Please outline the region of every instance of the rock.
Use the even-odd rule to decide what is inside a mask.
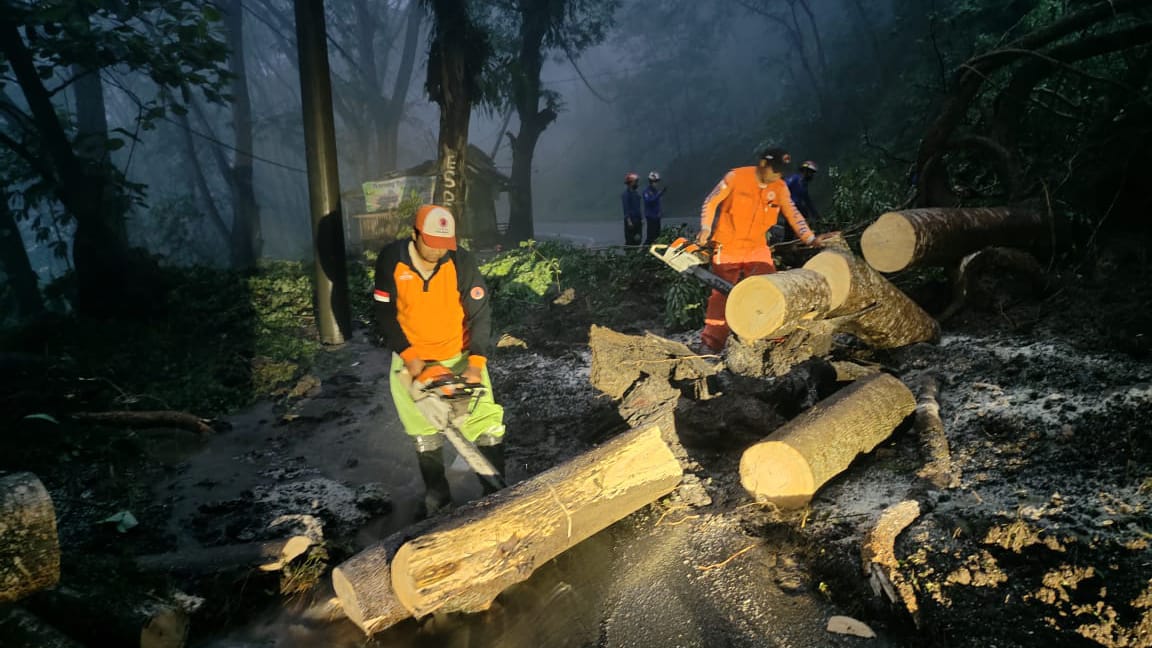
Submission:
[[[829,618],[826,629],[829,632],[867,638],[875,638],[876,634],[869,626],[859,621],[847,616],[833,616]]]

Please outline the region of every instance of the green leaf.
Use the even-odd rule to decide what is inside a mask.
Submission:
[[[120,533],[124,533],[138,525],[138,521],[130,511],[126,510],[122,510],[100,521],[103,523],[116,523],[116,530]]]
[[[47,421],[54,424],[59,424],[59,421],[50,415],[43,413],[38,413],[34,414],[26,415],[22,420],[42,420]]]

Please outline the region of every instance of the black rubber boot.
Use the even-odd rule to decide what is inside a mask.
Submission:
[[[494,467],[502,480],[505,480],[505,461],[504,446],[502,442],[494,445],[490,445],[476,446],[481,453]],[[483,479],[480,479],[484,495],[498,491]]]
[[[451,505],[452,501],[450,487],[446,477],[443,453],[443,448],[417,452],[420,472],[425,484],[426,492],[424,500],[425,508],[424,517],[432,516]]]

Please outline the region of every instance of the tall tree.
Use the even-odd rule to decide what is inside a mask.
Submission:
[[[468,0],[422,0],[430,11],[433,18],[432,40],[429,51],[426,87],[429,98],[439,105],[440,117],[437,153],[439,169],[433,201],[451,210],[458,223],[465,224],[466,171],[469,122],[473,106],[488,101],[490,96],[484,85],[484,77],[492,52],[488,34]]]
[[[230,0],[224,10],[224,29],[229,50],[229,69],[231,73],[232,121],[234,140],[233,162],[230,169],[230,181],[233,199],[233,221],[231,231],[231,258],[233,267],[252,267],[260,257],[262,246],[261,225],[259,207],[256,200],[253,178],[253,160],[252,111],[248,88],[245,57],[243,7],[241,0]]]
[[[0,269],[6,275],[16,297],[17,315],[25,318],[43,311],[43,304],[39,290],[37,274],[31,265],[17,222],[8,202],[8,196],[4,193],[0,193]]]
[[[76,279],[76,308],[89,314],[114,314],[138,310],[146,298],[127,289],[145,284],[138,271],[132,268],[122,222],[133,199],[141,196],[141,187],[131,184],[114,165],[85,156],[85,144],[74,139],[74,125],[61,115],[52,99],[73,79],[60,80],[55,72],[77,66],[86,71],[124,69],[145,73],[160,88],[185,89],[196,84],[214,94],[224,79],[222,45],[213,35],[210,25],[219,16],[199,3],[175,0],[147,0],[98,7],[92,20],[75,10],[75,3],[58,0],[36,2],[8,2],[0,15],[0,90],[6,90],[14,78],[27,110],[6,101],[7,122],[21,129],[19,134],[0,133],[0,140],[51,187],[54,195],[76,222],[72,249]],[[141,103],[141,119],[147,123],[165,114],[172,106],[156,100]],[[106,138],[99,150],[114,150],[125,143],[121,138]]]
[[[561,107],[559,94],[542,88],[541,73],[545,59],[552,52],[563,54],[575,67],[575,61],[584,50],[602,41],[612,24],[613,16],[620,4],[619,0],[516,0],[513,6],[502,11],[494,21],[503,28],[503,50],[499,67],[507,71],[507,96],[519,119],[519,131],[515,134],[509,133],[513,160],[511,179],[509,236],[515,240],[526,240],[534,237],[531,176],[535,149],[542,134],[558,116]]]

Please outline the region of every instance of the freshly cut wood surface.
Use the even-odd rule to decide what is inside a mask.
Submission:
[[[758,500],[772,502],[783,508],[797,508],[806,505],[821,486],[848,467],[858,454],[869,452],[885,439],[915,408],[915,399],[910,390],[899,380],[888,374],[876,374],[862,378],[819,403],[744,452],[740,464],[740,476],[743,487]]]
[[[901,291],[866,263],[849,252],[838,250],[827,250],[811,259],[804,267],[823,276],[829,285],[830,309],[828,316],[843,318],[838,324],[838,330],[853,335],[873,348],[882,349],[895,348],[915,343],[936,340],[939,336],[939,323]]]
[[[737,283],[728,297],[726,304],[726,319],[731,330],[743,339],[750,340],[784,336],[791,332],[799,323],[822,318],[828,312],[830,296],[828,283],[821,274],[806,269],[797,269],[772,274],[749,277]]]
[[[656,426],[630,431],[553,469],[455,512],[443,525],[402,545],[390,563],[392,586],[399,601],[417,618],[433,612],[473,612],[486,610],[497,595],[511,585],[525,580],[543,563],[674,489],[682,478],[682,468]]]
[[[988,246],[1003,245],[1014,247],[1028,246],[1042,239],[1046,232],[1046,218],[1039,211],[1023,208],[996,207],[992,208],[928,208],[888,212],[882,215],[863,232],[861,239],[862,252],[869,265],[881,272],[897,272],[910,267],[946,263],[958,260],[966,255]]]
[[[55,586],[60,577],[60,553],[53,502],[44,486],[33,473],[21,472],[0,476],[0,603],[15,601],[37,591]]]

